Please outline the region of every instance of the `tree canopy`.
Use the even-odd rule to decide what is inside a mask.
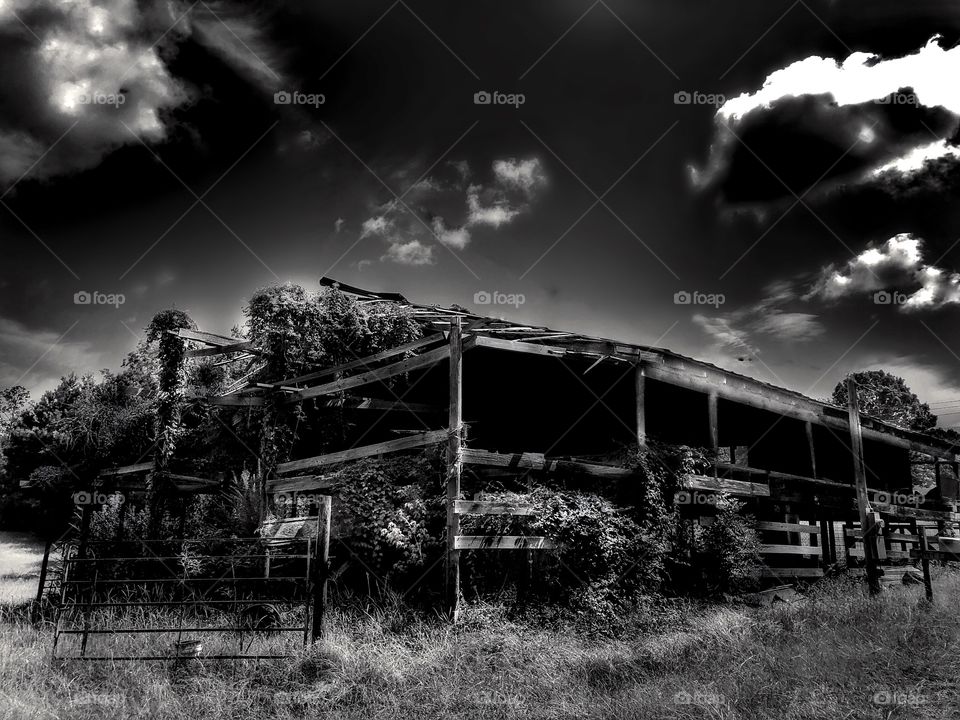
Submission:
[[[240,340],[250,340],[259,354],[256,358],[224,363],[220,357],[186,359],[186,342],[168,330],[197,328],[187,314],[177,309],[160,310],[149,323],[144,339],[129,353],[118,370],[103,370],[99,376],[70,374],[33,403],[23,387],[0,389],[0,514],[27,519],[14,508],[33,503],[34,509],[55,514],[69,511],[69,493],[89,486],[102,469],[153,459],[166,470],[205,477],[246,475],[287,459],[300,434],[310,432],[311,442],[335,443],[345,424],[337,409],[269,402],[263,407],[210,406],[202,397],[220,393],[238,380],[272,381],[361,357],[417,338],[421,331],[408,309],[393,302],[359,303],[334,287],[312,291],[289,283],[257,290],[243,309],[246,322],[232,333]]]
[[[882,370],[859,371],[848,375],[856,381],[858,392],[858,405],[860,412],[901,427],[919,431],[926,431],[936,426],[937,418],[926,403],[922,402],[916,394],[912,392],[903,379]],[[848,402],[846,378],[834,387],[832,400],[835,404],[846,406]]]

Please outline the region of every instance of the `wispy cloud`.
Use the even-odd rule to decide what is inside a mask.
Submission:
[[[548,181],[538,158],[506,158],[493,161],[491,168],[492,174],[489,183],[471,182],[475,175],[466,161],[452,161],[445,164],[438,173],[420,179],[404,194],[402,203],[394,199],[376,207],[374,214],[362,221],[360,239],[377,236],[391,246],[381,259],[406,264],[425,265],[433,262],[433,248],[440,244],[459,251],[465,249],[474,239],[474,231],[480,228],[499,229],[530,210],[531,205]],[[393,175],[403,178],[414,173],[405,169]],[[424,222],[411,215],[415,211]],[[460,218],[458,223],[446,218]]]

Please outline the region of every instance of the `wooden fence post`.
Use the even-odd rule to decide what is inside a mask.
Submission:
[[[329,570],[329,546],[331,523],[332,497],[328,496],[323,496],[318,504],[318,531],[313,572],[313,596],[312,639],[315,642],[323,636],[323,621],[325,611]]]
[[[48,570],[49,558],[53,542],[52,540],[48,539],[45,544],[45,549],[40,570],[36,600],[31,615],[31,622],[35,623],[39,620],[41,612],[44,588]]]
[[[459,552],[456,548],[456,538],[459,533],[459,517],[456,512],[455,504],[460,495],[462,465],[461,460],[462,430],[462,345],[460,317],[456,317],[450,320],[449,346],[450,350],[449,399],[447,469],[447,546],[446,569],[446,600],[448,617],[455,623],[458,619],[460,588]]]
[[[921,564],[926,598],[929,602],[933,602],[933,595],[931,578],[930,573],[930,563],[928,555],[928,542],[927,540],[925,526],[918,526],[919,531],[918,535],[919,539],[918,547],[921,555]]]

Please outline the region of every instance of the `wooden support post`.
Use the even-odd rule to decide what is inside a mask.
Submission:
[[[447,460],[447,546],[446,569],[446,610],[451,621],[455,623],[458,618],[460,594],[460,579],[459,552],[456,547],[456,539],[459,534],[459,517],[456,512],[455,504],[460,498],[460,491],[462,462],[461,452],[462,438],[462,343],[460,317],[451,319],[449,338],[449,360],[450,364],[449,383],[448,449]]]
[[[708,417],[709,427],[710,445],[713,452],[715,461],[717,459],[719,447],[718,424],[718,396],[716,391],[711,391],[708,395]],[[714,461],[714,477],[717,477],[718,469]]]
[[[875,556],[878,561],[882,561],[887,559],[887,550],[886,537],[888,530],[886,526],[882,521],[878,512],[872,511],[868,514],[868,523],[870,531],[874,538],[873,543],[875,550]],[[882,574],[882,571],[877,574]]]
[[[646,378],[644,365],[641,363],[636,366],[635,375],[636,401],[636,433],[638,446],[642,448],[646,446],[647,441],[645,400]]]
[[[789,545],[801,545],[800,534],[796,532],[786,532],[786,543]],[[791,524],[799,524],[800,519],[798,514],[790,512],[790,509],[788,505],[788,511],[785,515],[785,522]]]
[[[811,477],[815,479],[818,477],[817,472],[816,457],[813,433],[813,424],[809,421],[805,421],[805,430],[809,452],[810,460]]]
[[[946,501],[946,498],[943,489],[943,480],[941,466],[941,459],[934,457],[935,482],[937,490],[937,494],[941,502]],[[938,532],[942,535],[945,531],[945,524],[942,520],[938,520]]]
[[[928,602],[933,602],[933,595],[931,578],[930,573],[930,562],[927,555],[928,549],[928,545],[925,528],[924,526],[919,526],[918,531],[919,541],[918,546],[921,556],[921,564],[926,598]]]
[[[857,386],[853,377],[847,377],[848,401],[848,416],[858,507],[861,524],[867,578],[871,594],[876,594],[880,592],[878,556],[877,548],[878,536],[877,529],[872,525],[873,518],[867,493],[866,473],[864,463],[862,434],[859,415]]]
[[[331,496],[321,496],[318,503],[318,529],[313,568],[313,597],[312,640],[315,642],[323,636],[323,624],[327,595],[327,587],[329,571],[329,545],[331,525],[332,500]]]
[[[819,520],[820,532],[821,557],[822,563],[824,569],[835,562],[835,549],[833,545],[830,533],[831,522],[827,520]]]

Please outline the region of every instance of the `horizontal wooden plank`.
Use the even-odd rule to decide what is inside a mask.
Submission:
[[[388,412],[394,411],[421,414],[447,413],[447,408],[442,406],[400,401],[391,401],[374,398],[362,397],[338,397],[323,400],[318,403],[325,407],[334,407],[353,410],[374,410]]]
[[[186,351],[185,356],[190,358],[212,356],[238,352],[245,352],[250,353],[254,352],[252,341],[242,341],[231,344]]]
[[[491,515],[517,515],[527,516],[535,514],[534,508],[529,505],[492,501],[457,500],[455,503],[455,513],[460,514]]]
[[[216,347],[222,347],[240,342],[238,338],[232,338],[211,333],[180,328],[180,329],[167,331],[171,334],[183,339],[192,340]]]
[[[475,448],[462,448],[462,462],[467,465],[498,467],[520,470],[565,471],[610,478],[626,478],[636,476],[635,471],[629,468],[570,460],[545,458],[543,454],[529,452],[510,454],[501,454]]]
[[[776,522],[761,521],[757,523],[757,530],[774,531],[780,531],[801,533],[820,534],[821,530],[820,526],[796,523]]]
[[[100,476],[116,476],[144,472],[152,471],[156,465],[152,460],[146,462],[109,469],[101,470]]]
[[[261,396],[250,395],[230,394],[231,395],[215,396],[205,398],[208,403],[212,405],[223,406],[262,406],[266,404],[267,400]]]
[[[774,568],[764,567],[760,573],[761,577],[768,578],[810,577],[816,578],[823,577],[824,573],[823,568]]]
[[[747,377],[733,375],[718,368],[712,368],[700,362],[663,355],[662,363],[651,363],[646,369],[646,376],[650,379],[705,393],[716,392],[720,398],[776,413],[782,416],[810,422],[848,433],[849,425],[845,410],[829,406],[791,392],[770,386]],[[865,416],[862,432],[865,439],[878,441],[884,444],[918,451],[952,460],[955,447],[916,432],[885,425]]]
[[[770,488],[765,484],[719,478],[715,478],[699,475],[689,474],[684,477],[683,487],[688,490],[695,490],[709,492],[725,492],[737,496],[770,497]]]
[[[886,549],[885,552],[888,559],[909,559],[914,557],[910,554],[917,551],[907,551],[891,549]],[[849,557],[860,558],[864,558],[864,550],[862,547],[856,548],[847,548],[847,554]]]
[[[461,550],[488,549],[506,550],[515,549],[554,549],[558,546],[554,541],[543,536],[526,536],[504,535],[480,536],[461,536],[454,537],[454,549]]]
[[[819,556],[821,552],[821,547],[817,546],[805,546],[777,544],[765,544],[760,546],[760,554],[780,554],[803,555],[812,555]]]
[[[267,492],[271,494],[282,493],[310,492],[329,489],[334,486],[334,481],[327,476],[319,475],[307,475],[303,476],[294,476],[282,478],[272,478],[267,480]]]
[[[277,472],[281,474],[309,469],[369,457],[436,444],[446,440],[448,436],[448,429],[442,429],[422,433],[379,443],[308,458],[282,463],[277,466]]]
[[[899,517],[930,519],[941,519],[951,521],[955,521],[960,520],[960,514],[954,512],[907,506],[887,504],[872,502],[872,508],[882,514],[887,514]]]
[[[891,533],[889,539],[891,543],[907,543],[914,544],[919,542],[919,536],[912,534],[905,534]],[[845,536],[854,538],[858,541],[862,541],[863,535],[859,528],[846,528],[844,532]],[[932,541],[932,538],[927,538]]]
[[[552,356],[561,357],[567,354],[567,350],[562,347],[554,347],[540,344],[526,343],[519,340],[506,340],[506,339],[477,335],[476,338],[476,346],[481,347],[546,356]]]
[[[432,366],[449,358],[449,346],[445,345],[417,356],[410,358],[376,369],[314,387],[304,389],[290,395],[287,402],[296,402],[343,391],[380,381],[416,370]]]
[[[398,355],[428,346],[444,339],[443,333],[438,333],[411,341],[381,352],[367,356],[333,367],[326,368],[306,374],[268,383],[276,388],[320,379],[358,368],[366,367]]]
[[[960,552],[955,552],[940,550],[928,550],[924,555],[930,560],[952,562],[956,562],[960,561]],[[921,559],[923,555],[920,550],[912,550],[908,552],[909,559]]]

